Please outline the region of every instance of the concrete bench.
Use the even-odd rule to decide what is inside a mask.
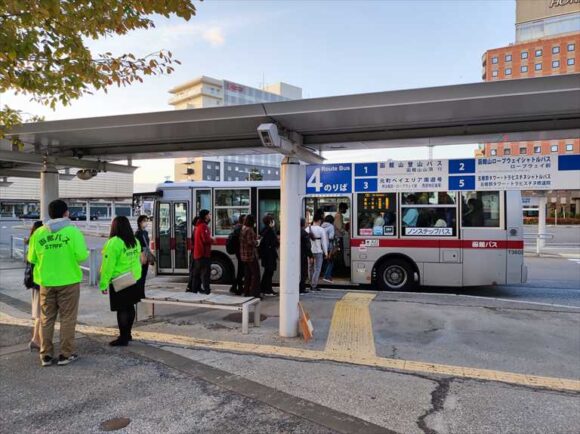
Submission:
[[[254,317],[254,327],[260,327],[261,300],[258,298],[233,296],[216,294],[184,293],[179,293],[167,291],[155,290],[146,290],[146,298],[142,299],[143,306],[147,304],[151,307],[148,313],[150,317],[155,317],[155,304],[164,305],[175,305],[179,306],[236,311],[242,311],[242,334],[249,334],[249,319],[250,309],[253,309]]]

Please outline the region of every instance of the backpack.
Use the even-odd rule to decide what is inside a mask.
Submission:
[[[33,279],[34,265],[28,262],[26,262],[25,270],[24,275],[24,286],[28,289],[37,289],[40,287],[34,283]]]
[[[233,230],[229,235],[226,241],[226,252],[231,255],[239,254],[240,248],[240,240],[241,226]]]

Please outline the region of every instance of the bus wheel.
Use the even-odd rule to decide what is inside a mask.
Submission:
[[[412,289],[414,286],[414,273],[412,267],[407,261],[400,259],[391,259],[385,261],[378,267],[377,274],[377,283],[380,290],[401,290],[406,291]]]
[[[211,261],[210,276],[210,282],[214,284],[227,284],[231,283],[232,279],[232,274],[230,265],[226,261],[219,257],[212,257]]]

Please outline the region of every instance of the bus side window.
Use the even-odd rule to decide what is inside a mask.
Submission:
[[[462,227],[479,227],[500,228],[500,193],[497,191],[467,191],[462,193]]]
[[[357,196],[357,228],[359,236],[396,236],[397,218],[397,198],[396,193],[359,193]]]
[[[457,232],[457,192],[413,192],[401,194],[402,235],[407,236],[456,236]]]

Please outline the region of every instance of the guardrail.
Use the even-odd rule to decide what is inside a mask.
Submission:
[[[548,239],[552,239],[554,238],[554,234],[544,233],[539,233],[529,234],[531,233],[525,234],[524,232],[524,237],[523,235],[524,240],[530,240],[535,239],[536,241],[536,256],[540,256],[541,251],[541,247],[542,249],[544,243],[540,241],[543,241]]]
[[[81,230],[85,235],[100,237],[108,237],[110,232],[111,222],[110,220],[96,221],[71,221],[71,223]],[[20,219],[21,224],[20,225],[22,229],[27,229],[27,230],[31,228],[35,220],[24,219]],[[132,227],[137,229],[137,220],[131,217],[129,220]]]
[[[99,249],[91,248],[89,251],[88,265],[81,265],[80,268],[88,273],[88,284],[91,286],[96,286],[98,282],[98,275],[99,271],[98,266],[98,261]],[[20,258],[24,261],[26,261],[27,245],[24,238],[11,235],[10,238],[10,258],[15,259]],[[20,242],[23,247],[16,247]]]

